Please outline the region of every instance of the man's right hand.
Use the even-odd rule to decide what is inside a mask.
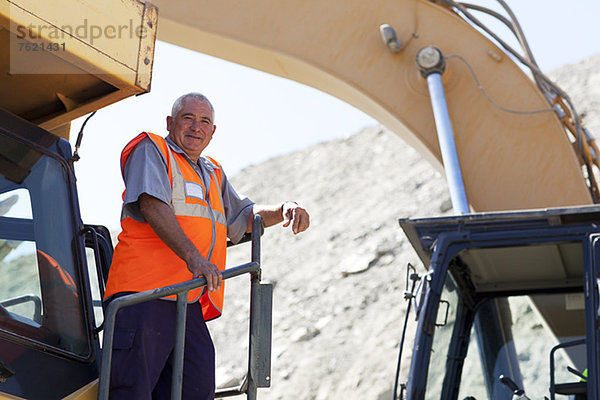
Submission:
[[[222,279],[222,275],[217,266],[205,259],[201,254],[197,253],[190,261],[187,261],[187,267],[192,274],[193,274],[193,278],[197,278],[202,275],[206,278],[208,290],[212,292],[221,289]]]

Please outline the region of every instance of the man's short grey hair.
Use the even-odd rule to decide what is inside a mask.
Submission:
[[[212,112],[213,116],[213,121],[214,123],[215,113],[214,108],[208,98],[202,94],[197,92],[192,92],[183,95],[178,98],[174,103],[172,107],[171,116],[174,118],[177,114],[183,107],[184,101],[189,99],[191,100],[195,100],[199,102],[208,104]]]

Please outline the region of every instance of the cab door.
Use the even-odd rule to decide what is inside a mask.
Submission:
[[[595,234],[590,236],[589,242],[590,246],[589,256],[584,259],[585,281],[586,321],[586,334],[588,369],[588,383],[587,387],[589,399],[596,399],[600,398],[600,389],[598,384],[600,381],[600,278],[600,234]]]
[[[83,225],[80,219],[73,175],[68,160],[71,154],[69,144],[41,129],[0,110],[0,398],[4,394],[30,399],[62,399],[98,377],[97,358],[99,347],[94,325],[88,275],[86,268]]]

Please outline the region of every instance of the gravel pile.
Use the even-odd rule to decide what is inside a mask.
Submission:
[[[272,353],[272,388],[259,390],[260,399],[391,399],[399,342],[406,304],[403,298],[407,262],[423,271],[423,267],[398,225],[398,218],[442,215],[452,212],[445,179],[415,151],[394,134],[380,126],[368,128],[352,136],[324,143],[247,168],[231,178],[237,190],[260,202],[277,201],[281,199],[296,200],[310,210],[313,224],[308,231],[296,237],[279,226],[268,229],[263,238],[263,281],[274,284],[273,346]],[[247,364],[247,323],[249,292],[248,277],[228,281],[224,317],[209,323],[217,348],[217,382],[220,387],[237,385],[243,378]],[[597,134],[600,130],[600,55],[549,73],[571,96],[590,131]],[[249,260],[249,246],[242,245],[230,251],[228,265],[233,266]],[[409,339],[405,352],[402,376],[407,376],[411,343]]]

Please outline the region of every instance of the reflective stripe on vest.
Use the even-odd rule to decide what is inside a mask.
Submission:
[[[122,169],[129,155],[142,139],[149,137],[163,155],[172,189],[171,207],[183,231],[205,258],[213,263],[221,270],[225,268],[227,225],[221,194],[222,175],[219,164],[211,160],[215,167],[211,173],[207,189],[201,178],[184,155],[173,152],[162,137],[149,133],[142,133],[128,144],[123,151],[121,163]],[[192,279],[192,274],[187,268],[187,264],[172,251],[155,233],[149,224],[134,217],[123,208],[121,219],[122,232],[115,250],[107,284],[105,298],[119,292],[133,291],[138,292],[175,284]],[[201,288],[188,292],[188,302],[200,299],[205,319],[209,320],[220,316],[223,302],[224,284],[218,292],[206,293]]]
[[[173,165],[172,172],[173,176],[172,183],[172,199],[171,204],[175,215],[194,217],[200,217],[214,219],[220,224],[227,225],[226,216],[221,212],[210,208],[210,198],[206,199],[198,197],[195,192],[191,192],[197,189],[189,189],[199,186],[203,189],[205,187],[194,182],[185,181],[174,157],[172,150],[168,148],[171,165]],[[200,204],[190,204],[185,201],[189,197],[203,200],[207,200],[209,206],[205,206]],[[214,170],[211,174],[211,181],[217,182],[220,193],[221,181],[217,180]]]

